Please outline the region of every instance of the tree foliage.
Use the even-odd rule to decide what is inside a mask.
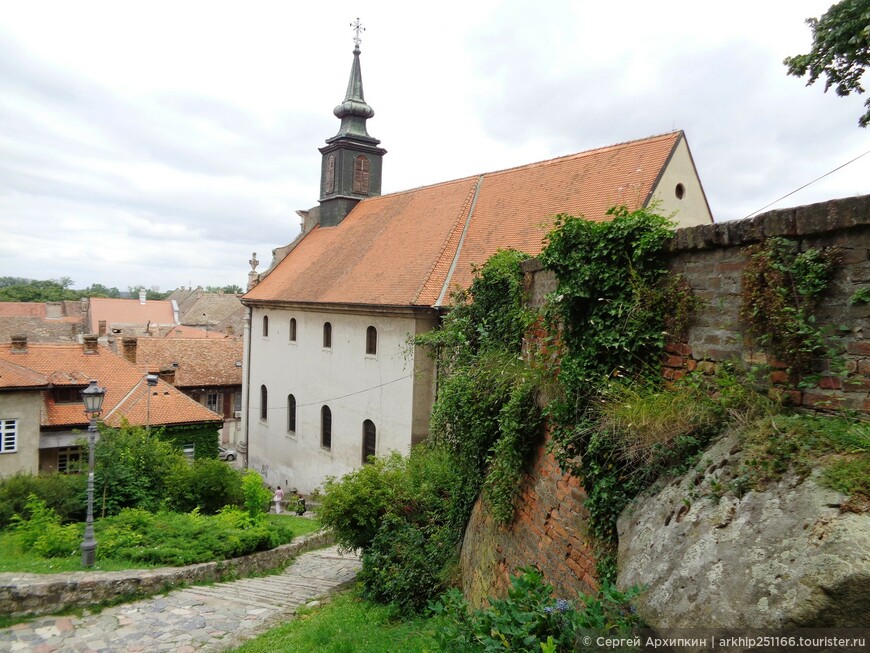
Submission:
[[[819,18],[808,18],[806,22],[810,25],[813,35],[813,44],[809,53],[786,57],[784,63],[788,68],[788,74],[800,77],[808,75],[807,86],[815,83],[822,75],[826,76],[825,91],[834,86],[837,96],[847,96],[854,92],[858,94],[865,92],[860,79],[870,63],[870,0],[841,0]],[[870,98],[865,103],[867,110],[859,119],[859,126],[866,127],[870,122]]]
[[[0,301],[11,302],[43,302],[69,300],[78,300],[82,294],[69,288],[72,283],[71,279],[65,277],[57,280],[36,280],[16,279],[6,276],[3,280],[19,282],[4,285],[0,284]]]

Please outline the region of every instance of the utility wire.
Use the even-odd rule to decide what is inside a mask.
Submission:
[[[371,391],[392,384],[405,380],[413,376],[413,372],[402,377],[373,386],[354,392],[339,396],[334,397],[319,401],[305,403],[296,405],[296,409],[303,407],[326,404],[330,402]],[[278,407],[267,408],[267,410],[285,410],[285,406],[276,406]],[[252,408],[256,408],[254,405]]]
[[[815,179],[792,191],[774,201],[742,218],[744,219],[751,217],[799,191],[804,189],[831,174],[843,168],[870,153],[869,149],[851,160],[839,166]]]

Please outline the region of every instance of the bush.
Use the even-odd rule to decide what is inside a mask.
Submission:
[[[226,505],[239,506],[243,505],[242,475],[238,470],[217,459],[202,458],[197,460],[191,465],[184,461],[179,461],[174,465],[166,480],[167,493],[165,506],[178,512],[189,512],[198,508],[203,514],[215,514]]]
[[[627,633],[629,628],[642,625],[628,602],[639,592],[635,587],[627,593],[620,593],[611,586],[605,584],[597,596],[580,595],[577,602],[552,598],[553,588],[544,582],[540,572],[534,567],[518,569],[506,599],[489,599],[489,608],[469,611],[468,604],[458,590],[452,589],[431,606],[434,614],[444,619],[436,628],[436,639],[442,651],[467,653],[509,650],[521,653],[539,653],[543,650],[564,653],[582,650],[580,636],[588,632],[599,636]]]
[[[407,461],[398,453],[394,452],[387,457],[371,458],[371,462],[339,479],[328,477],[324,485],[324,495],[318,510],[318,515],[323,525],[334,530],[336,542],[344,549],[349,550],[365,549],[373,541],[384,518],[389,512],[406,508],[396,505]]]
[[[256,471],[249,469],[244,472],[241,483],[245,509],[252,518],[260,518],[268,512],[272,494],[268,488],[266,487],[262,478]]]
[[[471,502],[463,493],[463,475],[451,453],[444,447],[418,445],[407,459],[396,453],[384,458],[376,458],[369,464],[347,475],[341,480],[331,479],[327,482],[319,513],[322,523],[336,531],[336,539],[342,547],[361,549],[363,566],[359,575],[363,596],[392,605],[401,613],[417,613],[446,587],[448,569],[455,558],[467,518],[465,507]]]
[[[14,514],[29,515],[27,504],[29,495],[36,496],[44,500],[45,504],[58,514],[62,522],[83,520],[86,510],[86,490],[87,476],[82,474],[64,474],[58,473],[34,475],[20,472],[15,475],[0,479],[0,528],[4,528],[10,524]]]

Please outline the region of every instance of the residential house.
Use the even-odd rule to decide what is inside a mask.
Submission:
[[[83,456],[78,444],[89,424],[80,393],[93,378],[106,389],[101,420],[110,426],[119,426],[124,419],[132,424],[175,429],[197,427],[214,428],[215,441],[223,419],[162,380],[150,387],[142,370],[98,343],[96,336],[84,336],[84,344],[48,343],[30,343],[25,336],[17,336],[9,344],[0,344],[0,477],[20,472],[66,471],[71,462]]]
[[[354,52],[346,99],[333,111],[342,124],[322,149],[319,206],[303,212],[303,232],[292,244],[276,250],[269,270],[253,277],[242,302],[250,309],[246,331],[244,410],[247,464],[261,472],[270,484],[294,487],[309,493],[329,475],[340,476],[362,465],[369,455],[403,451],[426,437],[436,381],[432,363],[427,354],[409,345],[409,338],[434,328],[450,303],[452,290],[470,285],[474,270],[499,249],[514,248],[532,255],[538,254],[555,215],[563,213],[606,221],[608,208],[619,204],[634,209],[655,204],[662,214],[674,214],[680,226],[709,223],[713,220],[683,132],[678,131],[388,195],[380,195],[383,149],[367,132],[366,120],[375,114],[364,100],[358,46]]]
[[[187,288],[179,288],[169,295],[168,301],[174,301],[178,307],[180,324],[185,326],[198,328],[211,335],[205,337],[214,337],[210,334],[219,334],[226,336],[241,338],[245,311],[237,295],[233,294],[207,292],[199,287],[195,289]]]
[[[158,373],[162,379],[217,414],[222,415],[224,420],[221,432],[221,444],[235,446],[237,442],[241,414],[242,370],[243,348],[241,339],[183,338],[123,338],[123,356],[141,369]]]
[[[0,302],[0,342],[8,342],[13,335],[26,333],[32,342],[77,342],[84,331],[82,304],[78,299],[48,302]]]
[[[111,344],[116,337],[131,336],[161,336],[180,324],[177,304],[167,300],[147,300],[145,291],[141,289],[139,299],[88,298],[84,317],[85,333],[96,334]]]

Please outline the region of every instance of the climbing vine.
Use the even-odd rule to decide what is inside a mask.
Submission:
[[[809,369],[811,361],[828,355],[824,333],[816,323],[815,309],[821,296],[828,289],[839,255],[835,248],[811,248],[799,252],[797,242],[774,236],[750,248],[748,252],[748,260],[742,276],[742,302],[739,316],[746,322],[749,334],[768,354],[789,366],[794,381],[803,372]]]
[[[521,359],[523,334],[535,317],[534,312],[524,307],[521,263],[527,256],[510,249],[497,253],[478,269],[469,290],[454,293],[452,308],[439,329],[419,336],[415,342],[430,349],[437,362],[439,384],[431,421],[432,440],[449,446],[463,472],[465,486],[464,499],[457,503],[455,518],[464,524],[474,500],[481,489],[495,519],[501,524],[512,521],[523,466],[540,430],[543,417],[537,403],[538,374]]]

